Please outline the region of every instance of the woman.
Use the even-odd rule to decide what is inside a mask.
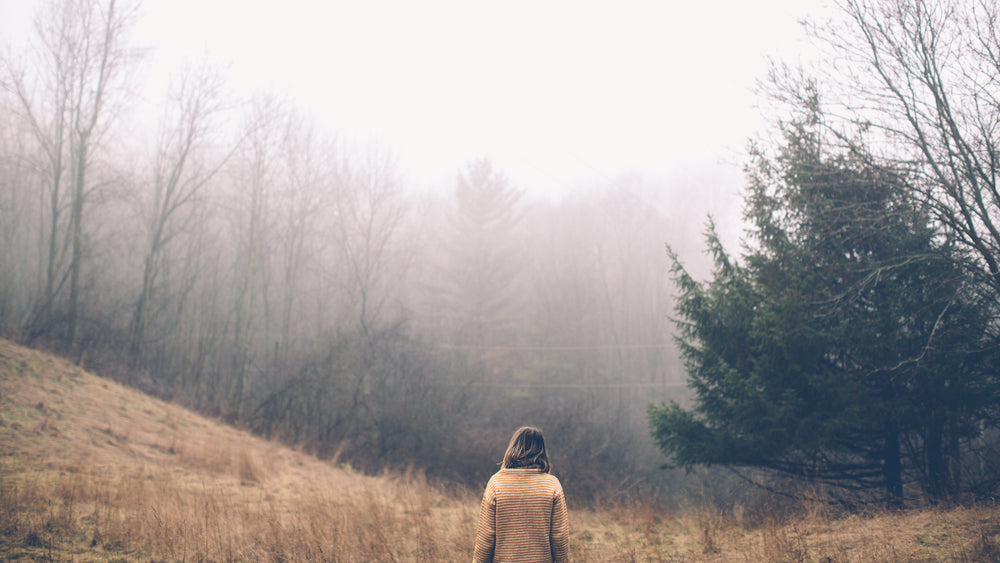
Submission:
[[[478,522],[474,558],[475,563],[500,562],[545,562],[562,563],[568,561],[568,515],[564,494],[559,480],[549,473],[550,465],[541,431],[532,427],[522,427],[514,433],[502,461],[501,468],[488,482],[481,505]]]

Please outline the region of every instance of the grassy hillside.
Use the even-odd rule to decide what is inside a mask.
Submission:
[[[446,490],[430,485],[417,474],[370,477],[234,429],[91,374],[67,362],[0,340],[0,559],[20,561],[469,561],[480,491]],[[808,507],[792,521],[746,522],[735,516],[695,511],[682,517],[644,506],[570,511],[574,561],[991,561],[1000,559],[1000,509],[979,507],[836,518]]]

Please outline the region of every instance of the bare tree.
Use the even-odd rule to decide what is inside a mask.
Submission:
[[[277,357],[274,361],[283,366],[288,360],[293,344],[293,331],[293,325],[302,324],[294,317],[307,292],[304,281],[311,262],[307,258],[316,253],[318,224],[324,205],[323,194],[325,185],[331,181],[331,161],[335,161],[335,145],[321,135],[313,123],[300,113],[292,111],[287,117],[280,155],[281,175],[276,202],[277,227],[276,240],[281,278]]]
[[[268,95],[260,95],[251,102],[246,127],[246,141],[241,145],[236,161],[234,209],[236,246],[233,285],[232,351],[227,406],[231,415],[238,418],[243,411],[248,386],[249,372],[253,364],[258,360],[256,343],[261,326],[267,329],[267,302],[267,287],[270,279],[269,248],[273,243],[269,236],[277,170],[276,161],[279,157],[282,132],[281,128],[287,109],[283,103]],[[265,334],[262,341],[268,342]]]
[[[774,99],[804,108],[821,102],[824,124],[837,140],[857,153],[891,161],[894,166],[909,170],[915,176],[913,195],[926,204],[948,235],[966,247],[974,258],[975,267],[970,271],[1000,300],[1000,192],[997,185],[1000,161],[1000,8],[991,0],[838,0],[840,18],[822,25],[812,24],[809,30],[828,49],[827,63],[804,74],[776,66],[768,85]]]
[[[26,125],[8,110],[8,100],[0,94],[0,330],[6,325],[11,328],[18,328],[24,321],[27,314],[37,267],[35,263],[38,254],[35,244],[36,219],[38,214],[35,194],[41,192],[39,175],[35,173],[31,159],[26,158],[31,150],[31,134]]]
[[[56,294],[66,278],[59,273],[68,243],[61,234],[65,228],[63,217],[67,199],[63,178],[68,166],[68,141],[69,129],[67,124],[70,90],[71,43],[63,37],[69,37],[74,23],[68,10],[60,17],[37,17],[35,23],[35,32],[40,43],[33,53],[32,66],[46,71],[44,76],[35,75],[9,59],[5,60],[4,70],[7,77],[3,84],[14,93],[17,102],[15,108],[28,125],[43,154],[42,162],[35,166],[45,178],[47,191],[48,228],[39,226],[47,231],[46,264],[43,284],[35,309],[33,325],[48,328],[51,308]],[[55,10],[57,6],[53,2],[49,10]]]
[[[7,82],[18,98],[21,115],[28,121],[43,152],[48,186],[49,220],[46,276],[38,310],[36,326],[48,329],[52,303],[68,278],[69,292],[64,338],[67,345],[72,346],[76,339],[81,270],[84,253],[83,226],[86,199],[93,189],[93,181],[88,176],[92,160],[123,93],[122,80],[136,54],[126,46],[126,33],[134,21],[135,7],[123,8],[113,0],[103,3],[93,0],[53,1],[37,16],[35,30],[38,40],[36,68],[41,76],[7,63]],[[68,250],[69,258],[67,269],[60,272],[63,256]],[[64,223],[62,216],[68,205],[68,215]]]
[[[163,119],[154,166],[151,198],[146,201],[144,214],[146,233],[141,286],[134,310],[130,349],[133,361],[139,363],[143,362],[147,341],[153,296],[167,248],[179,233],[184,231],[195,216],[191,208],[201,193],[202,189],[217,173],[235,150],[212,154],[213,117],[222,110],[222,80],[218,73],[203,65],[199,67],[188,67],[172,91],[170,102]]]
[[[406,268],[407,258],[400,239],[401,229],[407,209],[395,156],[382,147],[372,146],[354,156],[348,156],[338,170],[334,186],[333,210],[335,215],[332,238],[336,244],[340,279],[357,325],[364,334],[370,333],[376,323],[387,320],[384,315],[387,302],[399,287],[396,282],[401,279]]]

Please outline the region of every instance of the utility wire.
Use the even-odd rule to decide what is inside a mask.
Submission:
[[[547,388],[655,388],[684,387],[684,384],[652,383],[481,383],[470,382],[461,384],[464,386],[477,387],[512,388],[522,388],[526,387]]]
[[[661,344],[607,345],[573,346],[532,346],[528,345],[522,346],[514,345],[492,346],[466,345],[456,345],[440,344],[433,347],[445,349],[491,350],[529,350],[546,351],[550,350],[555,351],[595,350],[634,349],[661,349],[665,346]]]

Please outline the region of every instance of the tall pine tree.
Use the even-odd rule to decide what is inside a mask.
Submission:
[[[511,186],[507,178],[493,167],[488,159],[471,162],[458,176],[454,192],[454,207],[450,216],[451,227],[443,241],[443,256],[436,298],[451,340],[466,367],[482,376],[509,369],[510,359],[502,349],[514,343],[515,324],[521,315],[522,295],[517,286],[525,265],[523,243],[519,228],[520,218],[519,204],[521,192]]]

